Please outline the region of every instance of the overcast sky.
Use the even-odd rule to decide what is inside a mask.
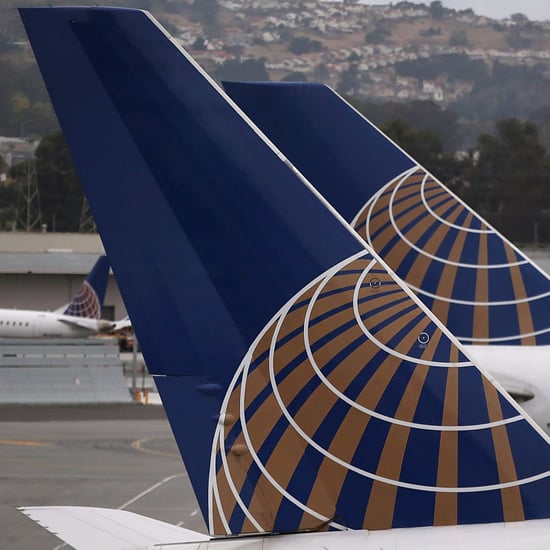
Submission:
[[[522,13],[532,20],[550,20],[550,0],[442,0],[443,5],[449,8],[460,9],[472,8],[476,13],[495,18],[505,18],[514,13]],[[368,4],[390,4],[392,0],[360,0]],[[431,0],[418,1],[418,2],[427,5],[431,4]],[[393,0],[396,4],[399,0]],[[408,0],[416,2],[418,0]]]

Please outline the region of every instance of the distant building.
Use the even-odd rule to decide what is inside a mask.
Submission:
[[[43,233],[0,232],[0,307],[5,308],[54,310],[69,302],[76,291],[93,266],[98,256],[105,253],[98,234]],[[103,316],[107,319],[123,319],[127,314],[113,275],[111,273],[107,288]]]
[[[34,154],[39,142],[17,137],[6,137],[0,136],[0,154],[8,166],[10,167],[19,162],[24,160],[28,160],[34,158]]]

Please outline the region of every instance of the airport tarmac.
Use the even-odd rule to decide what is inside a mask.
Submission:
[[[73,505],[121,508],[205,533],[205,526],[162,407],[132,404],[107,406],[66,406],[0,407],[0,523],[3,540],[1,548],[23,550],[51,550],[69,547],[17,511],[17,506],[60,505]]]

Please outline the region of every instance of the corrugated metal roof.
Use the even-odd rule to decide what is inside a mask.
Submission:
[[[43,274],[66,275],[87,275],[100,254],[94,253],[52,252],[31,253],[26,252],[0,252],[0,274]]]

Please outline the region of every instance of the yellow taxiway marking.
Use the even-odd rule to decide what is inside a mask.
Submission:
[[[131,443],[131,447],[134,449],[145,453],[169,457],[178,457],[178,454],[174,453],[159,451],[142,446],[149,441],[154,440],[154,438],[142,438]]]
[[[35,441],[21,440],[4,440],[0,439],[0,445],[24,446],[32,447],[33,446],[38,447],[42,447],[51,446],[53,443]]]

